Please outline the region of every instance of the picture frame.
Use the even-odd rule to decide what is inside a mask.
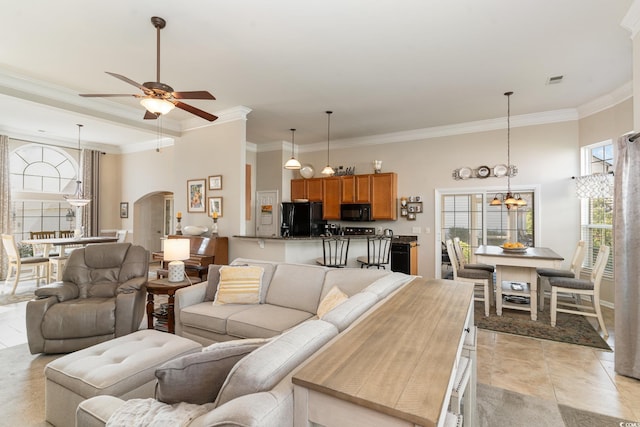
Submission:
[[[128,218],[129,216],[129,203],[127,202],[121,202],[120,205],[120,218]]]
[[[209,190],[221,190],[222,188],[222,175],[214,175],[208,177],[209,186]]]
[[[223,215],[223,198],[221,197],[209,197],[208,200],[208,216],[212,216],[214,211],[218,213],[218,218],[222,217]]]
[[[194,179],[187,181],[187,211],[195,213],[206,213],[206,206],[205,202],[206,198],[206,192],[205,188],[206,184],[206,179]]]

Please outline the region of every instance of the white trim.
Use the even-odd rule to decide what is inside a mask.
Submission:
[[[640,1],[635,0],[623,18],[620,25],[631,32],[631,37],[633,40],[640,30]]]

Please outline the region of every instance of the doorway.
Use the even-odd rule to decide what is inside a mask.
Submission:
[[[167,210],[167,200],[173,200],[173,192],[154,192],[146,195],[134,202],[133,217],[133,243],[142,246],[151,252],[162,251],[162,240],[165,236],[165,230],[167,225],[171,226],[171,221],[167,219],[166,208]],[[170,203],[169,209],[173,210],[173,203]],[[172,217],[172,212],[168,214]]]

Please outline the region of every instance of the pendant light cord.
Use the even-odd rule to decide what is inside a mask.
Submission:
[[[327,141],[327,164],[329,167],[330,163],[329,159],[330,147],[329,149],[330,143],[330,119],[332,112],[333,111],[326,111],[326,113],[328,116],[328,122]]]
[[[514,93],[510,91],[505,93],[504,95],[507,96],[507,158],[508,156],[507,163],[507,167],[508,189],[508,193],[511,194],[510,187],[510,178],[512,173],[510,159],[510,96]]]

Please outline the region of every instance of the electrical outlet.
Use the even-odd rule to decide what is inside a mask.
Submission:
[[[421,227],[417,226],[419,227],[412,227],[412,233],[420,234],[422,232]]]
[[[430,227],[425,227],[425,234],[430,234],[431,232],[431,231]]]

